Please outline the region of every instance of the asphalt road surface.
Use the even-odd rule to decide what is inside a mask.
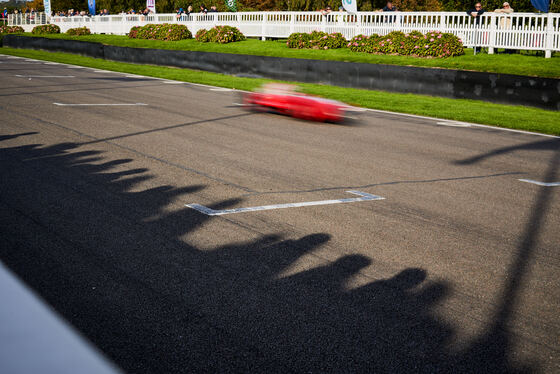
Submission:
[[[0,259],[124,371],[132,373],[239,372],[373,372],[377,373],[448,372],[560,372],[560,186],[541,186],[521,179],[545,183],[560,182],[560,138],[370,111],[348,125],[312,123],[272,114],[248,112],[236,105],[236,91],[0,56],[0,167]],[[264,210],[209,216],[185,205],[198,204],[217,210],[358,198],[350,189],[385,199]]]

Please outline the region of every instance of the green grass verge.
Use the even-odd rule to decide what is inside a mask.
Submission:
[[[363,53],[355,53],[345,48],[334,50],[303,50],[291,49],[287,47],[285,41],[262,41],[251,39],[241,42],[227,44],[211,43],[200,43],[193,39],[173,42],[131,39],[125,36],[111,35],[103,35],[71,36],[64,34],[50,34],[42,37],[97,42],[110,45],[130,47],[213,52],[255,55],[278,57],[328,60],[367,63],[457,69],[466,70],[556,78],[560,77],[560,56],[557,52],[553,58],[547,59],[541,56],[522,54],[499,54],[489,55],[485,53],[473,54],[472,49],[467,49],[464,56],[443,59],[433,58],[418,58],[405,56],[378,55]],[[26,32],[25,36],[38,36]]]
[[[510,106],[471,100],[439,98],[435,97],[411,94],[399,94],[322,85],[297,83],[304,92],[330,98],[366,108],[385,110],[455,120],[544,133],[556,135],[560,135],[560,112],[520,106]],[[188,82],[245,90],[252,90],[272,80],[234,77],[222,74],[198,71],[194,70],[116,62],[64,53],[55,53],[40,51],[5,48],[0,48],[0,54],[4,54],[58,62],[114,71]]]

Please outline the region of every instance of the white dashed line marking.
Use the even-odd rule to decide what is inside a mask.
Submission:
[[[15,75],[16,77],[27,78],[75,78],[75,76],[64,76],[58,75],[60,76],[51,75],[53,76],[43,75]]]
[[[100,103],[96,104],[84,103],[78,103],[74,104],[68,103],[53,103],[54,105],[61,106],[146,106],[149,104],[139,103]]]
[[[517,179],[520,181],[529,183],[541,186],[549,187],[553,187],[560,186],[560,182],[549,182],[551,183],[537,181],[533,180],[525,179]]]
[[[187,204],[185,205],[202,213],[210,216],[232,214],[238,213],[259,211],[299,207],[336,204],[341,203],[349,203],[365,201],[382,200],[385,198],[360,191],[351,190],[346,192],[361,196],[358,198],[352,198],[333,200],[328,200],[294,203],[250,207],[222,210],[216,210],[197,204]]]

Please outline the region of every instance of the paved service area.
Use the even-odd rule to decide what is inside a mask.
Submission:
[[[0,168],[0,260],[126,373],[212,372],[543,372],[560,372],[560,251],[560,138],[367,110],[349,125],[310,123],[276,115],[243,111],[235,91],[43,62],[0,55]],[[229,214],[211,215],[193,208],[193,204]]]

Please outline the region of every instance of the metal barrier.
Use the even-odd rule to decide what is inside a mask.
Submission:
[[[545,57],[550,58],[552,51],[560,51],[560,13],[541,14],[527,13],[515,13],[509,14],[488,12],[476,19],[463,12],[362,12],[355,14],[337,12],[324,15],[317,12],[239,12],[237,13],[194,13],[188,16],[178,16],[174,14],[157,14],[148,16],[127,14],[89,17],[51,17],[49,22],[58,25],[64,33],[70,28],[87,26],[94,33],[126,35],[132,26],[142,26],[149,23],[176,23],[186,25],[194,35],[198,30],[211,28],[217,25],[236,26],[245,36],[263,38],[285,38],[295,32],[325,31],[329,33],[340,32],[348,39],[360,34],[370,35],[375,34],[384,35],[392,31],[410,32],[414,30],[424,33],[435,30],[457,35],[466,47],[486,47],[491,55],[498,48],[545,51]],[[35,13],[32,17],[28,14],[9,15],[9,25],[34,25],[47,23],[44,13]]]

